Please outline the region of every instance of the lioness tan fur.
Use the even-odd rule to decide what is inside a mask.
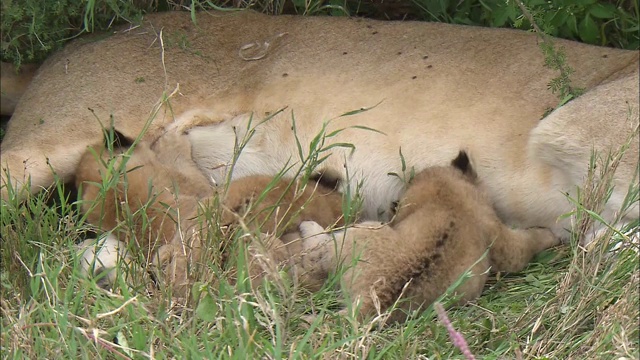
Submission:
[[[462,303],[477,298],[481,293],[490,270],[514,272],[521,271],[535,254],[560,242],[548,229],[512,229],[501,222],[484,193],[475,184],[475,175],[464,152],[454,162],[455,166],[428,168],[416,175],[399,204],[396,216],[389,226],[370,221],[342,231],[326,234],[321,226],[312,222],[303,222],[300,227],[304,250],[307,254],[300,266],[304,267],[310,278],[323,278],[342,266],[346,269],[342,276],[341,285],[345,297],[351,300],[360,317],[365,318],[386,310],[402,297],[408,301],[400,301],[398,309],[414,310],[421,306],[425,308],[440,296],[468,269],[473,276],[456,289]],[[401,321],[405,318],[405,312],[393,311],[390,320]]]
[[[255,174],[271,176],[300,158],[292,128],[292,118],[301,144],[307,145],[331,118],[326,133],[357,124],[380,132],[351,128],[327,139],[325,145],[341,142],[355,145],[355,149],[335,147],[329,150],[322,170],[346,179],[348,170],[353,184],[363,183],[364,218],[389,218],[388,205],[404,191],[403,182],[388,173],[401,173],[400,147],[408,166],[418,170],[446,163],[463,147],[475,155],[477,172],[501,218],[512,227],[550,227],[555,234],[565,237],[571,221],[557,218],[573,209],[565,194],[574,196],[587,168],[592,148],[603,153],[618,145],[638,128],[638,52],[591,46],[563,40],[553,40],[565,52],[573,86],[587,92],[541,120],[547,109],[556,107],[560,99],[547,88],[550,81],[560,74],[546,67],[537,35],[522,31],[415,22],[384,22],[362,19],[282,16],[274,17],[247,11],[228,13],[199,13],[196,26],[188,13],[149,14],[137,29],[123,29],[108,38],[86,43],[74,42],[45,62],[17,105],[2,145],[2,168],[8,170],[14,187],[20,189],[29,178],[33,192],[54,182],[46,159],[62,179],[71,178],[87,145],[99,142],[112,115],[116,130],[133,139],[140,133],[148,119],[154,118],[146,137],[153,140],[160,134],[186,136],[193,144],[193,157],[208,177],[219,184],[224,179],[236,145],[235,135],[246,131],[248,114],[253,114],[253,127],[268,114],[286,109],[256,129],[234,169],[234,178]],[[615,178],[617,186],[605,213],[613,214],[623,198],[638,160],[638,141],[633,141]],[[637,203],[625,220],[638,219]],[[160,100],[171,94],[168,106]],[[353,115],[353,109],[372,108]]]

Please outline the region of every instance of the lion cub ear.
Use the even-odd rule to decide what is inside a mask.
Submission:
[[[104,129],[104,135],[103,139],[105,148],[110,149],[126,149],[132,146],[134,141],[133,139],[130,139],[115,129],[111,128],[109,129]]]
[[[451,165],[459,170],[472,181],[473,181],[478,177],[474,169],[467,153],[465,150],[460,150],[458,156],[452,161]]]

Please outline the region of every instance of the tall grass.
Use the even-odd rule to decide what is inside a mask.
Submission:
[[[100,288],[96,279],[82,279],[74,245],[96,229],[84,222],[77,210],[78,200],[66,194],[60,183],[21,202],[11,197],[2,200],[0,223],[2,234],[0,286],[2,322],[0,333],[1,356],[6,359],[67,358],[92,359],[236,358],[299,359],[317,358],[358,359],[463,359],[463,355],[452,343],[447,330],[437,319],[431,308],[413,314],[406,323],[379,328],[376,321],[360,322],[351,317],[338,315],[342,302],[334,286],[339,280],[333,277],[320,292],[309,294],[275,267],[265,267],[269,279],[256,291],[247,280],[247,252],[252,241],[244,231],[230,235],[213,226],[204,235],[205,251],[202,264],[192,270],[196,280],[187,299],[172,298],[170,289],[158,287],[151,275],[143,271],[120,271],[116,284],[109,291]],[[478,358],[568,359],[585,358],[637,358],[640,354],[638,326],[640,304],[637,248],[626,234],[638,234],[639,224],[629,224],[623,233],[611,230],[601,234],[587,250],[576,243],[543,252],[520,274],[492,277],[478,300],[466,306],[447,309],[453,327],[466,338],[471,352]],[[606,198],[610,175],[616,158],[614,153],[601,173],[592,173],[580,194],[579,204],[597,204]],[[322,131],[308,144],[299,143],[300,155],[294,170],[302,176],[322,160],[328,133]],[[203,224],[215,224],[218,211],[206,207],[201,213]],[[627,207],[638,199],[638,185],[635,181],[629,188]],[[592,211],[579,206],[574,217],[595,220]],[[132,245],[134,263],[144,267],[145,257]],[[612,246],[620,242],[627,244],[612,252]]]

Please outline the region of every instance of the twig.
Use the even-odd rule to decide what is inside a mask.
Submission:
[[[541,30],[537,24],[530,11],[526,7],[521,0],[515,0],[515,2],[518,6],[533,28],[535,32],[539,35],[545,45],[547,45],[551,50],[551,56],[553,56],[554,62],[557,66],[562,76],[568,77],[571,72],[565,68],[563,59],[560,58],[555,51],[554,45],[548,34]],[[575,94],[573,87],[569,84],[567,84],[568,94]]]
[[[115,309],[111,311],[101,314],[97,314],[96,319],[101,319],[105,317],[111,316],[119,312],[120,311],[129,304],[137,300],[137,295],[133,297],[124,302],[122,305]]]

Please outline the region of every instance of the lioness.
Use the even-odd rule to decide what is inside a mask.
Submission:
[[[475,174],[465,152],[461,152],[451,166],[427,168],[415,176],[399,204],[396,216],[389,226],[370,222],[327,235],[321,226],[313,222],[304,222],[299,226],[303,241],[303,251],[307,253],[300,264],[311,278],[326,278],[327,274],[343,265],[346,270],[342,276],[341,285],[345,297],[353,301],[354,307],[359,306],[358,315],[362,318],[377,314],[375,310],[383,311],[393,305],[402,294],[407,301],[400,302],[398,308],[406,310],[414,310],[421,306],[428,306],[440,296],[468,269],[473,275],[456,289],[462,303],[480,296],[490,270],[514,272],[521,271],[536,253],[560,243],[548,229],[512,229],[501,222],[484,193],[476,185]],[[403,321],[407,313],[394,311],[391,315],[391,321]]]
[[[31,81],[37,70],[37,65],[29,64],[25,64],[21,65],[20,69],[16,70],[13,64],[2,62],[0,62],[0,115],[11,115],[14,111],[17,104],[20,98],[25,91]]]
[[[398,199],[404,188],[403,181],[388,173],[401,173],[400,148],[407,164],[418,170],[447,163],[461,147],[469,149],[476,157],[476,170],[501,218],[510,225],[524,228],[538,226],[551,228],[556,235],[567,237],[570,220],[558,221],[558,217],[573,209],[565,194],[574,195],[587,170],[592,149],[604,153],[638,132],[638,52],[598,47],[555,39],[555,44],[566,52],[567,65],[574,69],[570,86],[585,89],[585,94],[541,119],[546,111],[560,102],[547,86],[558,73],[545,67],[538,36],[522,31],[415,22],[385,22],[361,19],[320,17],[270,16],[247,11],[199,13],[196,26],[188,13],[173,12],[148,15],[136,29],[125,29],[95,42],[73,42],[45,62],[17,106],[2,144],[3,184],[10,178],[18,190],[30,179],[33,192],[54,182],[48,163],[63,180],[71,178],[86,146],[98,142],[102,136],[101,123],[107,127],[112,117],[116,130],[134,139],[153,118],[146,136],[149,140],[161,134],[179,135],[199,124],[186,135],[193,144],[193,157],[203,171],[218,183],[223,177],[236,148],[235,133],[245,131],[248,122],[243,114],[253,114],[255,124],[269,114],[276,116],[257,127],[234,168],[233,177],[255,174],[271,176],[301,156],[293,130],[301,144],[309,144],[327,120],[334,120],[325,128],[326,145],[350,143],[354,148],[329,147],[322,170],[346,179],[348,170],[352,184],[363,183],[364,218],[388,218],[387,204]],[[613,214],[619,207],[638,164],[638,143],[634,140],[617,171],[614,190],[604,215]],[[637,201],[626,220],[639,218]],[[364,126],[378,131],[369,131],[350,126]]]

